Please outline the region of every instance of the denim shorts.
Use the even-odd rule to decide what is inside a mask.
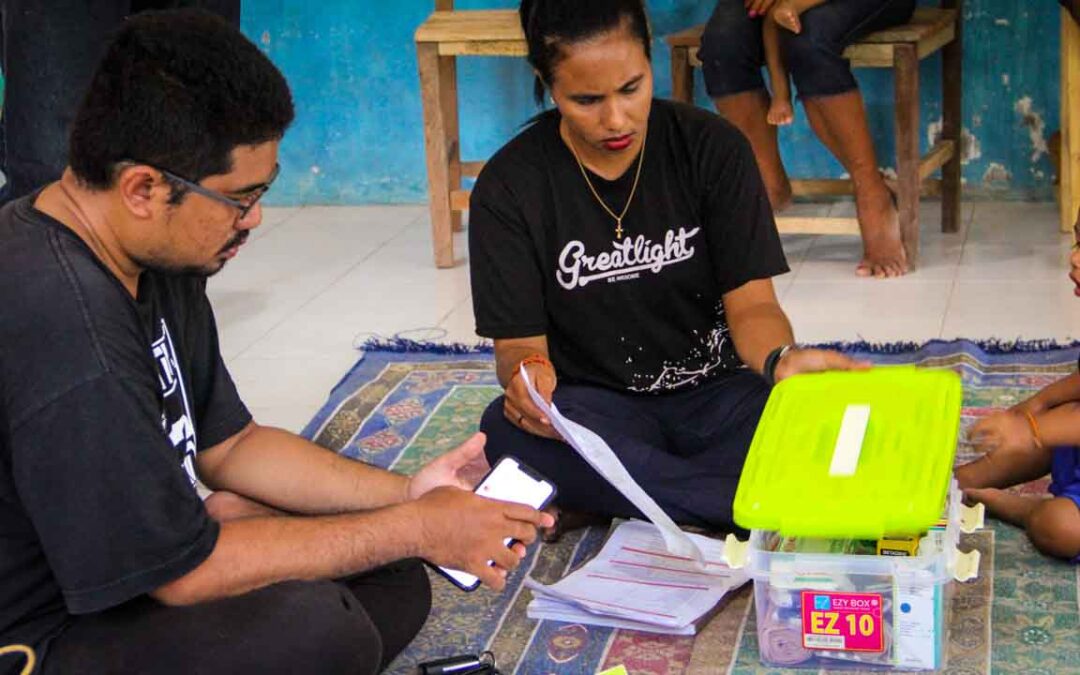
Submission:
[[[858,88],[849,64],[842,54],[847,46],[868,33],[908,22],[914,10],[916,0],[830,0],[801,14],[802,32],[797,35],[780,28],[781,44],[785,63],[801,98],[845,93]],[[765,86],[761,71],[764,61],[761,18],[749,19],[743,0],[718,0],[704,33],[700,52],[706,88],[710,97],[717,98],[748,91],[763,90]]]

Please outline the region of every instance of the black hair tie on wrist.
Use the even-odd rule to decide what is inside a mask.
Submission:
[[[780,361],[787,352],[794,347],[789,344],[780,346],[771,351],[766,358],[763,365],[762,375],[770,387],[776,385],[775,372]]]

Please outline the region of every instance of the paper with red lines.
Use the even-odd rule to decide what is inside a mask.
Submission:
[[[688,557],[669,553],[660,531],[655,525],[641,521],[630,521],[618,525],[598,554],[586,564],[554,584],[544,585],[530,578],[525,581],[536,597],[527,609],[530,618],[577,622],[596,625],[609,625],[692,635],[695,622],[710,611],[730,592],[749,581],[745,570],[731,570],[723,561],[724,542],[689,533],[703,555],[704,565]],[[622,624],[633,621],[633,627]]]

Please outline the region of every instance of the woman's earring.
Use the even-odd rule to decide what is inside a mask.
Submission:
[[[555,100],[553,96],[549,96],[550,103],[553,105],[557,104],[556,103]]]

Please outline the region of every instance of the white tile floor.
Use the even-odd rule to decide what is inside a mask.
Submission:
[[[259,421],[299,431],[358,356],[354,345],[368,337],[410,331],[411,336],[474,343],[470,288],[465,263],[446,271],[432,267],[427,206],[375,206],[365,207],[265,209],[264,222],[238,257],[210,283],[210,294],[217,314],[224,354],[244,398]],[[853,340],[893,341],[941,338],[1080,338],[1080,303],[1066,277],[1071,236],[1057,232],[1057,207],[1050,203],[965,203],[961,233],[941,234],[938,203],[923,205],[921,266],[916,273],[892,281],[858,279],[852,274],[860,251],[858,237],[784,237],[792,272],[776,280],[778,293],[801,341]],[[848,203],[831,206],[832,215],[851,215]],[[821,214],[831,207],[805,205],[796,208]],[[464,256],[464,237],[457,238],[459,256]]]

